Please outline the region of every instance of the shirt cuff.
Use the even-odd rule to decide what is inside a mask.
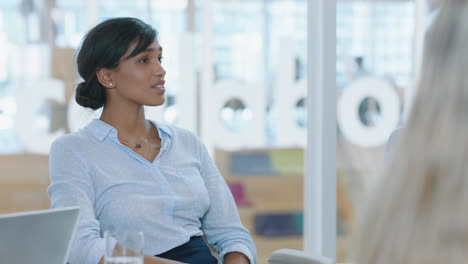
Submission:
[[[224,263],[224,256],[229,253],[236,252],[242,253],[243,254],[249,259],[250,263],[251,264],[255,264],[256,262],[254,257],[251,251],[245,245],[241,244],[234,244],[223,250],[224,251],[220,253],[221,262]]]
[[[95,242],[88,255],[86,259],[86,263],[89,264],[98,264],[101,258],[105,255],[106,247],[106,242],[104,238],[100,238]],[[117,241],[114,237],[110,237],[109,246],[109,248],[115,248]]]

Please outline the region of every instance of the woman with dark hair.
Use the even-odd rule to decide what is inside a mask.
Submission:
[[[190,263],[217,263],[204,242],[202,236],[219,252],[220,260],[225,263],[255,263],[256,251],[249,233],[242,225],[230,191],[203,144],[189,131],[145,119],[144,106],[158,106],[165,102],[165,69],[161,66],[162,48],[157,39],[157,32],[149,25],[135,18],[116,18],[105,21],[93,28],[86,36],[77,57],[78,72],[84,81],[77,86],[76,101],[84,107],[94,109],[103,108],[100,118],[92,121],[81,130],[62,137],[55,141],[50,150],[50,171],[51,183],[48,192],[53,207],[79,206],[81,216],[70,254],[70,263],[98,264],[103,262],[105,243],[101,235],[103,231],[113,229],[115,239],[111,238],[116,247],[124,247],[119,241],[119,233],[143,231],[145,241],[145,263],[175,263],[167,259]]]

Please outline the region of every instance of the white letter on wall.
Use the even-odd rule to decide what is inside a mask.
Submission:
[[[227,149],[250,148],[261,147],[265,147],[265,104],[265,96],[264,87],[257,85],[250,85],[237,81],[222,81],[215,83],[213,91],[213,98],[209,100],[213,105],[209,108],[214,110],[209,117],[205,115],[204,119],[207,124],[213,131],[215,146]],[[225,123],[221,117],[222,111],[226,104],[230,99],[239,100],[245,105],[245,110],[241,114],[241,122],[236,124],[238,127],[237,131],[230,129]],[[225,114],[233,114],[234,119],[237,113],[230,113],[225,111]]]
[[[57,138],[65,133],[65,129],[60,129],[54,132],[50,132],[52,112],[51,102],[65,104],[65,91],[63,83],[58,80],[50,78],[50,49],[44,45],[35,45],[21,48],[21,53],[16,56],[26,59],[18,59],[22,62],[27,62],[23,69],[23,75],[15,84],[17,108],[15,123],[15,132],[18,137],[19,141],[27,152],[44,154],[48,154],[51,143]],[[12,67],[17,70],[18,64]]]
[[[338,103],[338,124],[345,137],[352,143],[362,147],[375,147],[386,143],[390,134],[397,128],[400,116],[400,101],[393,87],[386,81],[377,78],[367,77],[351,82],[343,91]],[[367,98],[373,98],[377,103],[380,108],[380,117],[378,121],[375,125],[369,126],[366,125],[360,120],[359,111],[360,104]]]

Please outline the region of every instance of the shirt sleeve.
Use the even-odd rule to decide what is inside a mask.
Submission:
[[[230,190],[204,145],[197,138],[201,154],[200,158],[201,162],[200,170],[208,191],[210,199],[210,206],[208,210],[205,214],[202,220],[202,227],[209,243],[218,249],[221,261],[223,261],[225,254],[232,252],[239,252],[247,256],[251,264],[256,263],[256,249],[249,232],[241,223],[237,208]]]
[[[94,191],[89,170],[80,155],[72,150],[71,146],[67,145],[65,141],[59,139],[52,145],[49,158],[49,165],[51,184],[48,189],[48,195],[51,202],[52,208],[56,208],[72,206],[78,206],[80,209],[80,217],[77,229],[72,242],[70,253],[68,261],[72,264],[97,264],[104,254],[105,250],[105,242],[100,233],[100,225],[95,216],[94,205]],[[112,240],[113,247],[118,242]]]

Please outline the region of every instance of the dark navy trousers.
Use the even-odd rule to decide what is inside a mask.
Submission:
[[[208,247],[201,236],[193,237],[186,243],[182,245],[172,249],[164,253],[155,256],[159,257],[191,264],[217,264],[217,260],[212,256]]]

